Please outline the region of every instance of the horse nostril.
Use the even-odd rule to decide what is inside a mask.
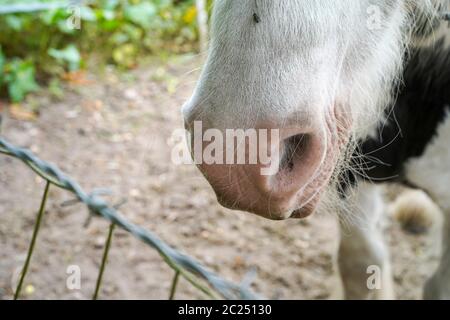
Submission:
[[[295,166],[300,163],[306,158],[311,141],[311,134],[296,134],[298,135],[292,136],[284,141],[284,146],[280,164],[280,170],[289,172],[294,170]]]

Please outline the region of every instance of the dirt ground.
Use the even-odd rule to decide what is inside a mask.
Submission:
[[[253,266],[258,272],[252,289],[268,298],[283,299],[326,299],[338,297],[339,281],[333,267],[333,259],[338,237],[336,220],[333,213],[317,214],[306,220],[294,220],[279,222],[267,221],[255,216],[226,210],[217,204],[213,192],[196,169],[190,166],[177,166],[171,163],[171,136],[174,130],[182,128],[180,106],[190,95],[199,72],[200,60],[195,57],[179,57],[163,63],[154,63],[124,75],[108,69],[86,75],[84,80],[67,84],[63,99],[56,101],[46,93],[33,97],[29,103],[40,108],[40,115],[35,121],[17,121],[4,112],[2,135],[15,144],[29,148],[42,158],[54,163],[77,180],[86,190],[109,188],[113,194],[107,198],[113,203],[128,199],[120,211],[130,220],[153,231],[170,244],[195,257],[229,280],[240,281]],[[61,206],[63,202],[74,198],[67,192],[51,188],[50,197],[28,276],[25,281],[23,299],[89,299],[93,291],[108,225],[105,221],[95,218],[88,227],[83,227],[88,213],[83,205]],[[0,299],[12,299],[12,286],[24,260],[44,183],[17,160],[0,155]],[[156,252],[119,229],[115,234],[100,299],[167,299],[173,273]],[[403,299],[420,299],[423,281],[435,266],[436,255],[433,249],[436,240],[430,235],[414,236],[403,233],[398,222],[390,218],[386,232],[392,256],[396,295]],[[68,265],[79,265],[82,275],[81,289],[70,291],[66,286]],[[182,279],[175,298],[206,298]]]

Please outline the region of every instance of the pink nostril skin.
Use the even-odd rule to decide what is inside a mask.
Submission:
[[[281,140],[279,146],[279,150],[278,157],[274,157],[274,161],[277,161],[278,171],[274,174],[263,178],[264,182],[261,186],[263,191],[272,193],[273,197],[279,196],[284,198],[290,195],[298,194],[301,189],[310,182],[318,172],[323,160],[325,149],[322,137],[318,134],[313,132],[309,133],[298,133],[292,134],[293,130],[282,130]]]
[[[211,163],[202,163],[197,165],[213,188],[220,203],[226,207],[251,212],[270,219],[278,220],[293,217],[301,218],[307,216],[313,212],[318,202],[317,192],[328,182],[332,170],[326,169],[332,167],[327,162],[326,138],[324,132],[311,129],[300,129],[296,128],[279,130],[275,140],[270,133],[276,128],[265,126],[268,136],[266,145],[259,140],[256,146],[252,146],[249,140],[245,140],[247,156],[249,148],[257,148],[259,160],[255,163],[235,164]],[[262,161],[261,154],[267,155],[270,162]],[[208,143],[203,142],[203,147],[207,149]],[[224,157],[229,150],[224,148]],[[230,152],[236,152],[235,148]]]

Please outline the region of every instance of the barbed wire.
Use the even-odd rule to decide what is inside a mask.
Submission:
[[[156,250],[170,267],[179,273],[200,290],[213,297],[210,291],[192,278],[191,274],[206,281],[211,287],[225,299],[261,299],[261,297],[255,294],[249,289],[250,281],[248,277],[238,285],[222,278],[203,266],[193,258],[176,250],[164,242],[157,236],[151,232],[137,225],[130,222],[123,216],[112,206],[102,199],[98,197],[98,193],[88,193],[83,190],[80,185],[60,170],[54,165],[42,160],[26,149],[15,146],[4,139],[0,137],[0,153],[19,159],[37,174],[50,183],[60,188],[75,194],[78,200],[84,203],[88,208],[90,212],[106,219],[131,234]]]

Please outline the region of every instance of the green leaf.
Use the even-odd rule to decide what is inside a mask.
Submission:
[[[151,3],[147,2],[143,2],[135,5],[128,5],[125,9],[125,13],[124,11],[125,18],[134,23],[144,28],[148,28],[151,24],[151,20],[155,17],[157,13],[157,9],[155,5]]]
[[[13,102],[19,102],[23,100],[25,95],[25,92],[22,91],[20,87],[20,84],[16,82],[13,82],[8,85],[8,93],[10,97]]]
[[[110,39],[111,43],[112,43],[115,45],[120,45],[125,43],[129,41],[129,35],[123,32],[116,32],[118,33],[114,33]]]
[[[102,10],[101,13],[101,15],[105,20],[110,21],[116,18],[116,15],[114,11],[112,10]]]
[[[116,8],[119,4],[119,0],[104,0],[101,4],[101,6],[108,10],[112,10],[116,9]]]
[[[83,6],[80,11],[81,19],[85,21],[96,21],[97,19],[95,12],[91,8],[87,6]]]
[[[78,32],[78,29],[69,24],[67,20],[61,20],[56,22],[56,25],[61,32],[67,34],[74,34]]]
[[[28,93],[36,91],[40,88],[39,87],[35,80],[35,69],[32,63],[19,60],[16,59],[10,63],[9,68],[9,73],[6,79],[8,83],[8,92],[10,97],[13,102],[19,102],[23,100]]]
[[[112,31],[116,29],[120,26],[120,22],[117,20],[104,20],[106,21],[102,21],[99,25],[100,29],[104,31]]]
[[[53,9],[51,10],[45,11],[40,14],[40,20],[45,24],[50,26],[55,24],[59,21],[66,21],[70,14],[70,12],[66,10],[60,9]]]
[[[78,50],[75,46],[76,45],[71,44],[66,47],[66,48],[59,50],[52,48],[48,50],[48,54],[52,57],[62,62],[64,62],[68,64],[69,68],[70,71],[74,71],[78,69],[79,69],[81,62],[81,56]]]
[[[21,30],[23,25],[22,20],[22,19],[15,15],[8,15],[5,17],[5,21],[8,27],[15,31],[19,31]]]

